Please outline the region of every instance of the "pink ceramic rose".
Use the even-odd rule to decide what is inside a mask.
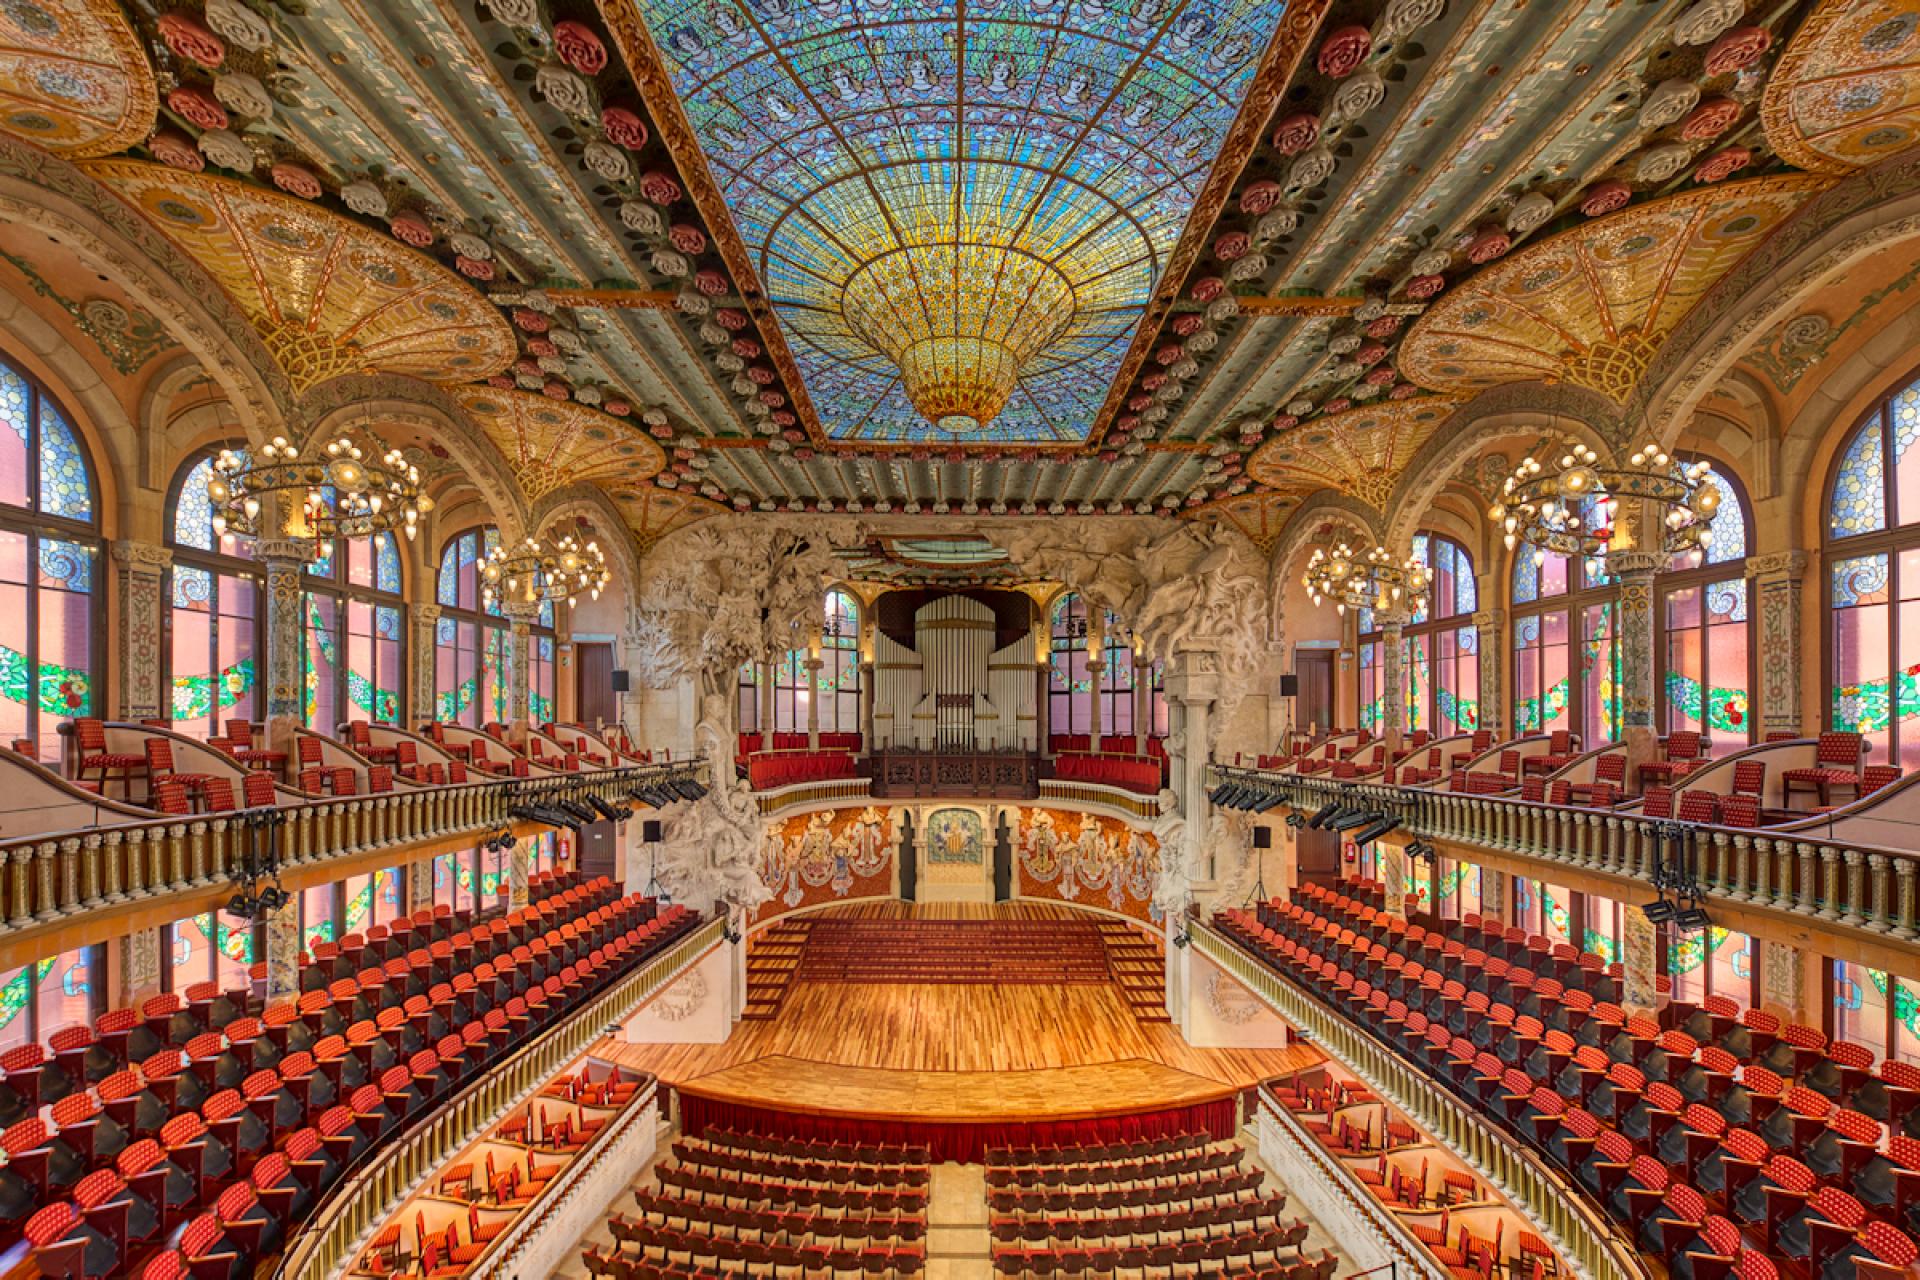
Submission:
[[[649,136],[646,126],[637,113],[622,107],[610,106],[603,109],[601,115],[602,128],[609,140],[628,150],[636,150],[645,145]]]
[[[593,31],[583,23],[572,20],[565,20],[555,24],[553,32],[555,51],[564,63],[579,73],[589,76],[596,75],[607,66],[608,54],[605,45]]]
[[[1296,112],[1285,117],[1276,126],[1272,139],[1274,147],[1286,155],[1297,155],[1313,145],[1319,136],[1321,123],[1317,114],[1310,112]]]

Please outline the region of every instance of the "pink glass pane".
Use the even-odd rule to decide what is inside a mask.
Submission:
[[[62,953],[51,960],[41,962],[36,997],[38,1018],[37,1035],[43,1041],[54,1032],[66,1027],[91,1024],[94,1007],[94,992],[106,992],[106,974],[98,962],[104,962],[104,946],[80,948]]]
[[[256,719],[258,711],[258,691],[265,674],[263,660],[256,647],[258,587],[254,580],[245,576],[221,575],[218,586],[218,658],[220,677],[220,721],[235,718]]]

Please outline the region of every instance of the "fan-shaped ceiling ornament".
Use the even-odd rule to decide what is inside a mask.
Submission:
[[[1287,521],[1298,507],[1301,500],[1296,496],[1277,492],[1248,492],[1196,507],[1183,514],[1195,520],[1213,520],[1237,529],[1264,555],[1271,556]]]
[[[620,484],[609,489],[609,495],[624,516],[642,552],[649,550],[665,536],[712,516],[726,514],[727,508],[722,504],[697,495],[659,488],[650,483]]]
[[[1305,494],[1329,488],[1358,499],[1378,511],[1383,511],[1407,463],[1449,417],[1458,402],[1452,398],[1424,397],[1359,408],[1316,419],[1262,445],[1248,461],[1248,475],[1256,482],[1284,493]]]
[[[129,147],[149,133],[157,112],[157,89],[144,48],[115,0],[7,0],[0,4],[0,129],[59,155],[77,159],[107,155]]]
[[[1823,0],[1800,26],[1767,81],[1760,114],[1768,142],[1783,159],[1808,171],[1842,174],[1877,162],[1920,142],[1920,0]]]
[[[501,372],[518,354],[513,332],[497,308],[457,275],[399,242],[304,201],[217,176],[133,161],[109,160],[86,164],[87,171],[126,200],[212,274],[254,325],[297,391],[347,373],[399,373],[439,382],[465,382]]]
[[[604,486],[645,481],[659,472],[666,463],[664,452],[651,438],[628,423],[573,401],[558,401],[538,394],[469,386],[455,391],[455,397],[500,451],[529,502],[535,502],[565,485],[584,481]]]
[[[1417,321],[1404,343],[1397,363],[1404,376],[1434,391],[1468,394],[1505,383],[1535,380],[1562,381],[1590,388],[1623,405],[1666,338],[1715,283],[1829,178],[1796,173],[1692,190],[1575,227],[1503,260],[1450,291]]]

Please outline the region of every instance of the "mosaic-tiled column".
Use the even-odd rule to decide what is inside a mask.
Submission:
[[[115,1007],[136,1007],[149,997],[160,993],[162,942],[159,928],[155,926],[131,931],[117,942],[120,949],[119,982],[112,1002]]]
[[[1622,741],[1626,748],[1628,778],[1637,776],[1638,766],[1654,757],[1656,742],[1654,723],[1655,689],[1655,656],[1653,650],[1653,621],[1654,577],[1669,559],[1661,553],[1639,550],[1625,550],[1608,554],[1608,568],[1618,581],[1614,644],[1619,666]]]
[[[1621,907],[1622,924],[1621,957],[1623,972],[1621,987],[1621,1004],[1629,1013],[1654,1014],[1657,1003],[1656,977],[1657,955],[1657,931],[1640,906],[1624,903]]]
[[[417,725],[437,718],[435,687],[436,681],[436,666],[437,626],[442,610],[438,604],[411,605],[410,616],[413,629],[410,650],[410,685],[412,693],[412,723]]]
[[[166,604],[164,592],[166,574],[172,559],[170,548],[132,540],[118,540],[111,545],[116,591],[120,606],[120,623],[115,642],[116,665],[121,676],[115,713],[120,720],[132,721],[171,715],[170,699],[165,698],[162,655]],[[96,704],[89,713],[102,713]]]
[[[1407,918],[1405,901],[1408,890],[1408,868],[1405,849],[1398,845],[1382,842],[1375,846],[1379,871],[1383,887],[1384,906],[1388,915],[1402,919]]]
[[[509,720],[516,734],[528,726],[532,673],[531,650],[531,627],[539,613],[538,605],[515,602],[503,604],[502,609],[509,621],[509,669],[506,676],[509,695]]]
[[[291,539],[261,539],[254,550],[264,569],[266,602],[267,687],[266,710],[269,743],[273,749],[292,751],[292,730],[305,724],[303,644],[304,631],[301,613],[301,578],[313,551],[312,543]]]
[[[1103,680],[1105,665],[1097,649],[1087,662],[1090,697],[1090,716],[1089,725],[1092,748],[1098,752],[1104,728],[1102,713]]]
[[[1476,612],[1473,616],[1476,633],[1477,657],[1477,718],[1473,728],[1495,731],[1496,738],[1505,721],[1504,711],[1503,670],[1505,647],[1503,632],[1505,617],[1504,611],[1495,609]]]
[[[1800,550],[1749,558],[1747,569],[1755,580],[1758,615],[1760,727],[1764,735],[1776,732],[1802,733],[1802,686],[1803,650],[1801,630],[1801,601],[1808,556]]]
[[[1397,610],[1375,610],[1374,619],[1381,632],[1382,710],[1380,729],[1389,754],[1399,749],[1405,725],[1403,630],[1409,616],[1405,612]]]
[[[817,656],[812,656],[805,663],[806,676],[809,686],[807,721],[808,745],[810,750],[819,750],[819,712],[822,696],[819,673],[824,669],[824,660]]]
[[[297,998],[299,991],[300,932],[296,904],[290,903],[268,916],[265,929],[266,941],[267,990],[266,997],[269,1003]]]

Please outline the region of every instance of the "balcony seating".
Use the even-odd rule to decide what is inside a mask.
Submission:
[[[249,721],[238,719],[228,719],[227,723],[227,738],[234,756],[247,769],[264,769],[271,772],[278,772],[286,766],[289,754],[285,751],[258,749],[254,747],[254,727]]]
[[[787,751],[757,752],[747,758],[749,784],[756,790],[772,789],[801,783],[853,777],[858,774],[852,754],[841,750],[808,751],[803,749]]]
[[[1527,758],[1524,763],[1525,774],[1551,774],[1564,767],[1573,760],[1576,750],[1572,734],[1565,730],[1554,730],[1551,734],[1547,753]]]
[[[1162,761],[1150,756],[1119,756],[1066,751],[1054,760],[1054,775],[1058,780],[1086,782],[1123,788],[1144,795],[1155,795],[1161,786]]]
[[[1363,946],[1378,938],[1415,955],[1441,939],[1454,943],[1483,936],[1478,921],[1445,922],[1443,933],[1385,920],[1375,886],[1350,884],[1358,896],[1316,885],[1303,886],[1296,901],[1219,914],[1217,925],[1267,963],[1360,1022],[1586,1185],[1643,1247],[1665,1254],[1675,1275],[1773,1274],[1779,1268],[1828,1280],[1895,1275],[1914,1259],[1911,1231],[1920,1226],[1920,1143],[1903,1131],[1913,1116],[1920,1070],[1893,1062],[1872,1073],[1871,1056],[1853,1045],[1829,1045],[1820,1033],[1718,1000],[1699,1007],[1671,1005],[1667,1016],[1688,1030],[1627,1018],[1597,1003],[1575,1027],[1586,1044],[1551,1026],[1590,994],[1573,985],[1592,981],[1592,970],[1570,965],[1558,1000],[1535,999],[1545,1026],[1532,1052],[1510,1054],[1497,1082],[1490,1063],[1420,1052],[1409,1037],[1428,1038],[1426,1016],[1391,999],[1359,998]],[[1433,1013],[1494,1022],[1475,985],[1493,980],[1500,957],[1462,949],[1455,954],[1461,985],[1441,985]],[[1875,1112],[1894,1127],[1889,1139]]]
[[[112,752],[107,747],[104,722],[98,718],[82,717],[74,721],[75,740],[78,756],[75,778],[83,783],[89,780],[89,774],[104,796],[110,783],[116,778],[121,782],[123,795],[131,795],[132,779],[145,775],[146,761],[144,753]]]
[[[1865,746],[1863,736],[1853,732],[1829,731],[1820,734],[1816,742],[1815,761],[1812,766],[1785,770],[1782,775],[1783,802],[1791,808],[1793,794],[1802,791],[1814,791],[1818,807],[1830,807],[1833,803],[1833,793],[1836,787],[1850,791],[1857,797],[1860,793]]]
[[[1688,774],[1703,763],[1704,740],[1699,732],[1687,730],[1674,730],[1662,741],[1662,759],[1642,763],[1638,770],[1638,781],[1643,792],[1652,783],[1670,783]]]
[[[1480,729],[1473,732],[1468,749],[1464,751],[1454,753],[1448,758],[1447,765],[1449,770],[1462,766],[1490,750],[1493,744],[1493,734],[1491,730]]]

